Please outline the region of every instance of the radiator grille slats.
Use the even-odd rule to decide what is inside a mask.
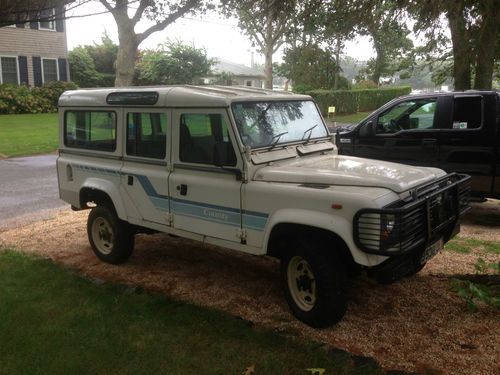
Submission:
[[[417,190],[415,199],[402,207],[394,204],[384,209],[362,210],[355,216],[354,227],[355,241],[362,250],[373,253],[388,255],[407,252],[424,243],[428,243],[431,238],[442,236],[441,232],[455,223],[459,216],[468,210],[470,197],[470,178],[464,175],[450,174],[436,183],[424,187]]]

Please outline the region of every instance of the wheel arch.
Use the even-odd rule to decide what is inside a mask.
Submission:
[[[335,232],[322,228],[305,224],[301,224],[290,222],[281,222],[272,227],[267,244],[267,255],[274,257],[279,259],[296,240],[299,237],[303,237],[310,238],[323,243],[331,244],[331,247],[341,259],[342,261],[349,269],[357,267],[356,263],[348,246],[344,240]]]
[[[87,204],[91,202],[99,206],[105,206],[114,209],[120,219],[126,220],[126,211],[119,192],[118,188],[113,184],[108,181],[97,179],[88,179],[79,191],[79,203],[81,208],[92,208]]]
[[[316,235],[326,241],[332,241],[340,247],[345,254],[345,258],[351,262],[366,266],[371,266],[370,260],[367,254],[358,249],[353,240],[353,229],[352,222],[340,215],[335,215],[327,213],[301,209],[282,209],[273,213],[269,220],[263,242],[264,246],[263,253],[272,256],[276,256],[280,254],[276,250],[277,238],[282,238],[290,235],[296,237],[295,231],[300,231],[303,235],[306,230],[312,231],[312,235]]]

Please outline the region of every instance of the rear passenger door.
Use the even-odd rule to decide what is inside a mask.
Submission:
[[[241,204],[240,199],[242,162],[240,153],[232,146],[236,144],[229,120],[226,109],[178,109],[173,111],[173,142],[172,159],[174,163],[174,168],[169,178],[171,197],[171,204],[174,228],[197,233],[208,236],[233,242],[240,242],[241,224]]]
[[[168,181],[169,169],[169,134],[170,112],[165,110],[145,109],[131,109],[127,108],[122,111],[125,124],[125,141],[123,153],[123,165],[121,173],[121,187],[125,192],[126,199],[127,213],[132,222],[156,223],[164,225],[170,225],[170,205]]]
[[[454,97],[452,105],[449,110],[452,117],[446,129],[442,129],[442,139],[440,149],[441,156],[440,167],[449,172],[459,172],[468,174],[472,176],[471,184],[473,191],[486,193],[490,191],[493,183],[493,177],[495,172],[496,146],[497,133],[494,125],[495,113],[489,113],[495,110],[494,97],[474,94],[461,94]]]

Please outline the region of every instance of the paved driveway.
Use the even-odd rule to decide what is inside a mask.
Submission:
[[[57,174],[55,166],[57,155],[42,155],[38,156],[6,159],[0,161],[0,228],[12,222],[18,218],[44,211],[57,209],[67,205],[59,199],[57,180]]]

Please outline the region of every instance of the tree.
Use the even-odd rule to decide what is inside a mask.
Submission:
[[[159,47],[157,50],[148,50],[143,52],[140,60],[137,65],[137,76],[140,84],[153,85],[186,84],[198,83],[199,78],[203,76],[208,75],[214,62],[214,60],[208,58],[205,50],[197,48],[177,42],[167,42]]]
[[[250,38],[253,43],[256,44],[259,50],[265,57],[265,87],[269,89],[273,87],[272,61],[273,55],[285,42],[285,36],[292,26],[292,22],[295,12],[295,0],[222,0],[222,9],[225,14],[238,16],[239,26]]]
[[[202,7],[202,0],[178,0],[174,1],[162,0],[99,0],[104,6],[113,16],[117,25],[118,33],[119,45],[116,62],[116,75],[115,86],[127,86],[132,84],[134,75],[134,71],[137,55],[139,45],[152,34],[158,31],[161,31],[181,17]],[[142,32],[136,32],[135,28],[138,22],[144,17],[157,22]],[[133,14],[129,17],[129,11]]]
[[[297,47],[287,49],[284,54],[283,63],[280,67],[280,73],[293,81],[295,91],[304,91],[314,89],[332,89],[343,79],[335,78],[340,68],[334,55],[329,49],[323,49],[316,45],[302,45]],[[343,78],[344,88],[348,86],[347,80]]]
[[[68,57],[71,78],[78,86],[83,88],[94,87],[97,85],[98,79],[98,73],[95,66],[94,62],[88,51],[85,47],[80,46],[75,48],[69,52]]]
[[[449,1],[445,0],[425,1],[408,1],[407,9],[417,18],[416,29],[424,30],[425,36],[429,39],[428,48],[424,51],[428,60],[433,61],[446,61],[448,57],[452,59],[452,74],[456,90],[464,90],[472,88],[478,89],[491,89],[495,64],[500,58],[500,8],[497,0],[463,0]],[[449,40],[445,34],[446,29],[441,26],[445,18],[451,37],[451,50],[449,46]]]
[[[373,0],[362,2],[361,9],[360,18],[357,24],[357,30],[362,35],[367,35],[371,37],[376,54],[376,57],[369,60],[367,66],[364,71],[374,83],[379,84],[381,76],[390,76],[403,70],[411,68],[414,64],[413,43],[409,37],[410,31],[406,26],[407,18],[403,9],[400,8],[396,0]]]
[[[117,55],[118,47],[110,38],[106,31],[102,36],[100,44],[96,43],[92,45],[79,46],[70,51],[68,55],[70,66],[71,78],[81,87],[108,87],[114,85],[115,77],[115,63]]]

